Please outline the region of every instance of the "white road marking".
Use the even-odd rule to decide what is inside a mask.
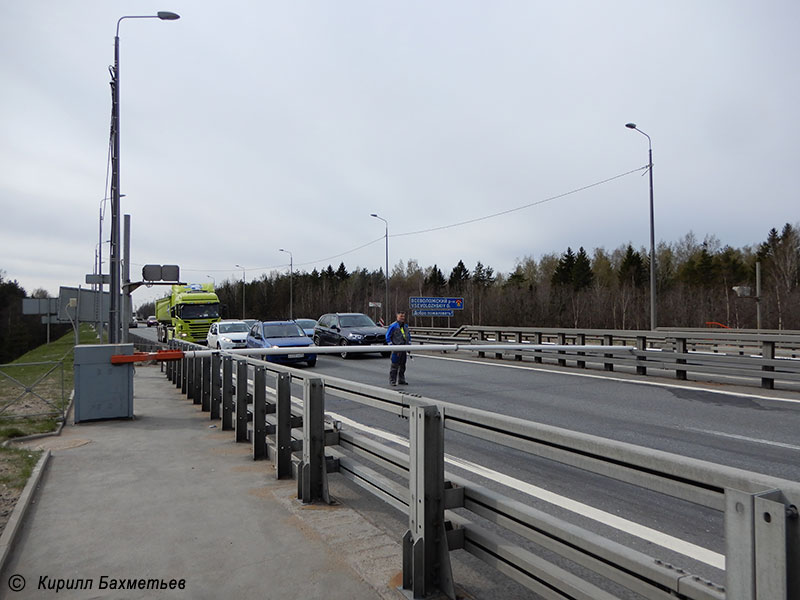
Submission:
[[[749,393],[713,389],[661,382],[622,378],[597,374],[572,372],[566,371],[520,365],[501,364],[451,357],[437,356],[421,354],[415,354],[415,357],[425,358],[435,360],[441,360],[479,364],[498,368],[519,369],[537,372],[544,372],[563,375],[596,379],[610,380],[619,382],[695,391],[754,399],[758,399],[800,404],[800,400],[761,395]]]
[[[725,570],[725,556],[702,547],[571,499],[474,463],[446,454],[445,461],[450,464],[550,503],[558,507],[565,509],[676,552],[722,570]],[[351,427],[406,447],[410,446],[408,440],[400,436],[373,427],[367,426],[346,417],[326,411],[332,417]]]
[[[685,430],[703,433],[745,441],[773,446],[795,450],[800,450],[800,446],[756,438],[710,430],[690,427],[683,427]]]

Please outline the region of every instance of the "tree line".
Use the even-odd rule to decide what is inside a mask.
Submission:
[[[479,262],[470,269],[461,260],[449,270],[436,264],[424,268],[413,259],[395,264],[389,277],[391,316],[398,310],[409,310],[408,299],[412,296],[439,296],[464,297],[466,307],[451,318],[412,317],[412,325],[459,326],[464,324],[623,329],[650,329],[649,251],[625,243],[612,251],[568,247],[563,253],[519,258],[512,273],[497,273],[492,267]],[[756,262],[761,264],[762,281],[761,300],[763,329],[800,329],[800,226],[787,223],[781,230],[771,229],[763,243],[739,248],[724,246],[712,235],[700,241],[691,232],[674,243],[661,242],[656,249],[656,274],[658,325],[662,327],[686,327],[723,326],[733,328],[756,328]],[[364,312],[378,318],[383,310],[369,307],[370,302],[384,302],[385,284],[383,270],[352,269],[341,263],[322,270],[296,271],[293,277],[293,316],[315,318],[327,312]],[[268,320],[289,318],[289,273],[272,271],[244,284],[241,280],[227,280],[216,286],[225,318],[241,318],[244,292],[247,317]],[[139,315],[153,314],[151,303],[139,308]]]
[[[27,297],[38,298],[45,298],[49,296],[45,289],[37,289],[29,296],[16,280],[8,280],[4,271],[0,270],[0,364],[8,363],[29,351],[47,342],[47,327],[41,323],[41,315],[22,315],[22,300]],[[53,324],[51,328],[51,339],[56,339],[62,336],[71,329],[71,325],[61,325]]]

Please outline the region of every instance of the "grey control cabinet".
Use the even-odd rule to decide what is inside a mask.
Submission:
[[[133,417],[133,363],[111,365],[111,355],[132,355],[134,351],[134,344],[106,344],[104,345],[80,345],[74,347],[74,419],[76,423],[89,420]]]

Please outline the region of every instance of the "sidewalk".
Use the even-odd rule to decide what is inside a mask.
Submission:
[[[169,384],[157,366],[137,367],[135,379],[134,420],[116,420],[66,425],[61,435],[27,443],[52,451],[50,463],[21,529],[7,567],[0,578],[0,598],[165,598],[217,599],[222,597],[332,599],[402,598],[387,573],[401,569],[400,548],[345,506],[303,507],[295,500],[296,482],[275,480],[271,462],[251,460],[249,444],[235,444],[232,433],[208,426],[216,424]],[[385,558],[371,576],[353,568],[353,543],[372,559]],[[9,590],[9,577],[22,574],[26,584],[21,592]],[[129,589],[140,579],[151,589]],[[339,527],[329,535],[319,528]]]

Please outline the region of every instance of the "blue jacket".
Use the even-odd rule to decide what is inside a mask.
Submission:
[[[401,326],[396,320],[388,329],[385,336],[386,342],[389,345],[406,345],[411,343],[410,330],[407,323],[405,323]]]

